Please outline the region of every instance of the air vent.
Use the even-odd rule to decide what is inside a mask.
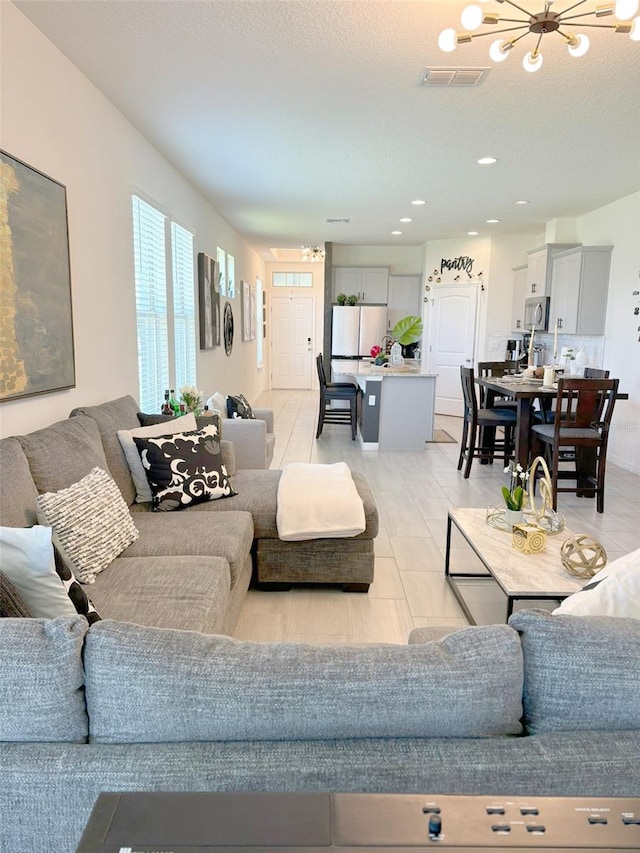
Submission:
[[[333,224],[338,223],[349,224],[351,220],[349,219],[351,218],[326,218],[325,221],[328,224]]]
[[[463,68],[427,67],[422,74],[419,85],[424,86],[476,86],[483,82],[487,74],[491,70],[489,67],[477,68]]]

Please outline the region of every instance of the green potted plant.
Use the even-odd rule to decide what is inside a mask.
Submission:
[[[510,487],[502,486],[502,492],[506,507],[505,515],[507,523],[510,527],[514,524],[522,522],[523,516],[523,509],[526,493],[525,489],[526,483],[529,477],[529,472],[524,470],[520,463],[514,464],[512,461],[504,470],[505,473],[510,473],[511,477]]]
[[[347,305],[351,306],[355,306],[358,302],[358,295],[354,294],[352,294],[347,297]]]
[[[397,322],[391,331],[391,335],[394,339],[402,348],[402,356],[406,358],[413,358],[415,350],[421,338],[423,331],[423,324],[420,317],[413,315],[408,315]]]
[[[338,304],[338,305],[343,306],[345,305],[347,301],[347,297],[345,293],[341,293],[337,295],[336,300]]]

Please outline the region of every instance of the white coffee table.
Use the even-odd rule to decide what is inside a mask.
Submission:
[[[469,608],[465,594],[482,582],[495,581],[506,597],[506,622],[514,610],[514,602],[523,600],[560,601],[583,587],[585,581],[568,574],[561,564],[560,551],[563,542],[575,534],[567,528],[553,536],[548,536],[546,551],[540,554],[525,555],[513,549],[511,533],[488,526],[486,519],[486,510],[479,508],[451,508],[448,513],[445,564],[445,575],[450,586],[465,614],[472,624],[476,622]],[[485,572],[480,573],[457,568],[452,565],[452,536],[453,528],[461,534],[465,543],[473,550]]]

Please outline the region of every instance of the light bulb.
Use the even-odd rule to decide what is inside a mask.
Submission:
[[[585,35],[579,34],[573,38],[574,44],[570,43],[568,47],[568,51],[572,57],[581,57],[588,51],[590,44],[589,38]]]
[[[508,58],[510,48],[505,46],[510,44],[502,39],[498,39],[491,44],[489,51],[490,58],[495,62],[500,62]]]
[[[461,17],[461,22],[465,30],[470,31],[478,29],[482,22],[482,11],[480,7],[476,5],[470,5],[463,10]]]
[[[537,71],[541,68],[543,61],[542,53],[538,53],[534,56],[533,52],[528,52],[523,59],[522,65],[526,71],[532,73]]]
[[[618,20],[627,20],[633,17],[637,13],[639,4],[638,0],[616,0],[615,7],[615,15]]]
[[[438,45],[443,52],[451,52],[455,49],[457,44],[456,37],[456,32],[453,28],[449,28],[442,31],[438,39]]]
[[[640,16],[634,19],[632,24],[632,28],[629,35],[632,40],[636,41],[640,41]]]

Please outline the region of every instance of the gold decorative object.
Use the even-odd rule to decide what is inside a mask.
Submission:
[[[571,574],[582,579],[587,579],[592,577],[606,565],[607,557],[605,549],[597,540],[585,535],[576,535],[565,540],[562,545],[560,551],[562,566]]]
[[[528,480],[529,486],[527,495],[530,511],[534,516],[536,525],[544,530],[552,536],[565,528],[565,518],[553,510],[553,494],[550,473],[544,457],[538,456],[533,461],[530,467]],[[543,475],[539,481],[538,488],[542,502],[540,508],[537,506],[533,492],[533,485],[535,481],[536,472],[539,465],[542,469]]]
[[[513,547],[518,551],[524,554],[534,554],[543,552],[546,548],[547,532],[534,524],[521,523],[513,525],[512,539]]]

